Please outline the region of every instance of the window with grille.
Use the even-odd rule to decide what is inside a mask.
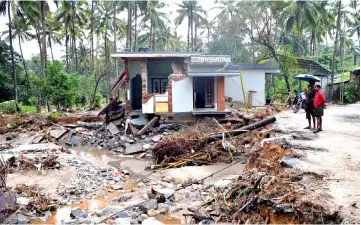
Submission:
[[[205,78],[205,104],[208,105],[212,105],[214,102],[214,78]]]
[[[160,93],[162,94],[166,92],[167,91],[168,83],[168,79],[154,78],[152,80],[152,93]]]

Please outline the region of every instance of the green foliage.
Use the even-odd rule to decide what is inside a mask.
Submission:
[[[16,100],[11,100],[9,101],[1,102],[0,105],[0,112],[9,113],[9,114],[16,113],[18,111],[17,108],[15,101]]]
[[[358,100],[359,100],[360,87],[359,83],[355,82],[347,84],[344,88],[344,94],[345,100],[349,103],[354,103]]]
[[[22,123],[23,122],[19,119],[14,120],[11,124],[7,124],[7,127],[10,129],[15,129],[19,127]]]
[[[36,106],[34,105],[25,105],[21,103],[19,104],[20,112],[25,113],[32,113],[30,114],[36,113]]]
[[[102,95],[98,93],[97,93],[95,97],[95,101],[94,105],[96,108],[100,108],[101,106]]]
[[[48,115],[48,119],[51,121],[53,121],[58,117],[62,116],[63,115],[59,112],[55,112],[57,113],[52,113]]]

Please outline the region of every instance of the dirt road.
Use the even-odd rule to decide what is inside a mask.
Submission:
[[[302,157],[294,160],[296,167],[306,171],[315,172],[324,176],[326,183],[324,187],[335,199],[340,206],[344,217],[352,220],[359,217],[360,181],[360,104],[354,104],[343,106],[329,106],[325,111],[325,115],[323,118],[323,131],[315,135],[310,131],[302,129],[307,126],[307,121],[303,110],[296,114],[291,111],[286,111],[277,116],[277,128],[284,130],[303,132],[307,132],[310,136],[314,135],[315,138],[311,140],[290,140],[291,144],[310,148],[306,151],[302,151]]]

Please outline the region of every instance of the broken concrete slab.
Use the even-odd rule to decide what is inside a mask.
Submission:
[[[58,130],[51,130],[49,133],[49,135],[57,140],[63,136],[64,134],[68,132],[69,131],[65,129],[62,129]]]
[[[155,117],[147,123],[138,133],[137,135],[142,135],[147,131],[152,128],[157,121],[158,119],[158,117]]]
[[[32,139],[32,144],[36,144],[40,143],[43,139],[43,136],[35,136],[33,140]]]
[[[84,127],[89,128],[97,128],[102,126],[103,122],[87,122],[77,121],[77,124]]]
[[[126,147],[124,155],[125,153],[125,155],[129,155],[141,153],[145,152],[145,150],[143,148],[143,144],[141,143],[137,143],[133,144],[127,144],[125,145]]]
[[[139,117],[131,120],[131,124],[138,126],[145,126],[147,123],[147,121],[143,114],[142,113]]]
[[[20,145],[18,147],[10,149],[4,152],[7,153],[11,153],[15,154],[30,151],[38,151],[55,150],[62,150],[63,148],[62,146],[54,144],[55,143],[42,143],[38,144]]]
[[[107,127],[107,130],[111,131],[109,132],[112,133],[114,135],[119,133],[120,131],[117,127],[113,122],[111,122],[107,125],[106,129]]]

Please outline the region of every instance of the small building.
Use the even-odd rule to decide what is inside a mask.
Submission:
[[[279,74],[279,70],[278,65],[275,65],[271,62],[264,64],[239,64],[238,66],[230,65],[227,67],[232,69],[237,70],[241,69],[242,73],[244,88],[245,88],[246,100],[249,106],[264,106],[266,102],[265,97],[266,81],[266,77],[276,74]],[[226,77],[225,82],[226,88],[225,93],[227,97],[231,97],[233,101],[239,101],[244,103],[244,100],[241,83],[240,76],[235,77]]]
[[[165,115],[173,117],[175,119],[190,118],[196,115],[209,116],[223,116],[229,112],[225,106],[225,96],[231,97],[235,100],[243,101],[242,90],[240,83],[240,78],[239,67],[231,64],[231,57],[228,55],[203,55],[200,53],[192,53],[170,52],[163,53],[155,52],[120,52],[111,54],[112,57],[121,61],[124,65],[124,69],[114,86],[112,95],[116,96],[122,86],[126,91],[126,98],[128,105],[133,111],[138,110],[144,114]],[[275,72],[275,70],[270,71],[265,67],[257,67],[257,65],[240,64],[243,71],[244,82],[246,91],[255,91],[254,96],[256,105],[265,105],[265,73],[270,72]]]

